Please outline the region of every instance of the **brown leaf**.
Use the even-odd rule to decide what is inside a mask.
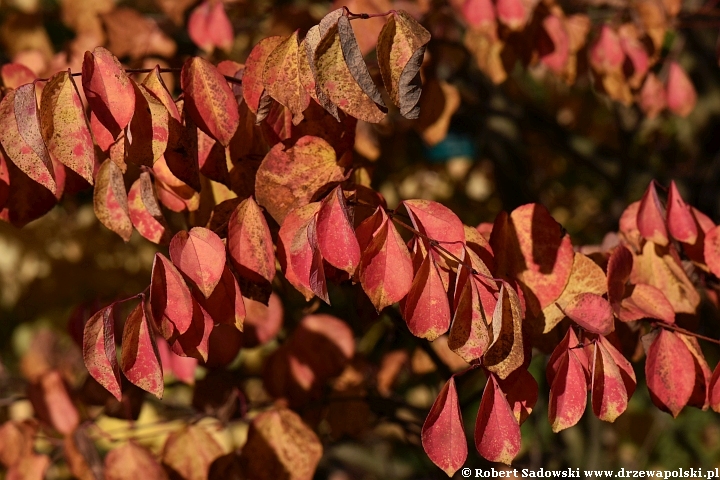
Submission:
[[[483,357],[483,364],[490,371],[494,373],[501,379],[506,379],[509,375],[523,364],[524,358],[522,327],[522,313],[519,299],[515,290],[504,282],[498,295],[498,301],[493,316],[491,328],[493,337],[492,342],[487,352]]]
[[[138,165],[152,166],[165,152],[168,146],[169,138],[169,112],[162,102],[143,86],[139,86],[131,80],[135,93],[135,112],[126,131],[125,140],[125,150],[127,159],[131,162]]]
[[[400,113],[407,118],[412,119],[418,118],[420,109],[419,104],[422,88],[420,77],[420,69],[424,56],[426,44],[430,41],[430,33],[402,9],[392,13],[385,24],[378,39],[377,54],[383,81],[393,102],[400,108]]]
[[[322,454],[322,446],[316,434],[309,428],[303,422],[297,414],[290,410],[282,408],[268,411],[259,414],[251,423],[247,441],[242,452],[241,461],[249,478],[260,480],[275,480],[281,478],[289,480],[311,480]]]
[[[73,403],[66,385],[60,373],[56,370],[52,370],[43,375],[38,382],[28,386],[28,396],[38,419],[52,427],[60,433],[64,435],[70,434],[78,425],[80,420],[78,411]]]
[[[200,425],[189,425],[168,435],[162,453],[162,462],[174,473],[188,480],[207,480],[210,465],[213,461],[224,453],[221,447],[213,437],[207,432],[206,428]]]

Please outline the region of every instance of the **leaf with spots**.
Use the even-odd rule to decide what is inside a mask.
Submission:
[[[159,66],[155,66],[152,72],[149,73],[142,82],[142,86],[164,105],[168,111],[169,115],[178,122],[180,122],[181,118],[179,110],[160,73]]]
[[[383,27],[378,39],[377,52],[378,61],[384,84],[394,104],[400,108],[400,113],[407,118],[416,119],[419,115],[419,103],[422,87],[420,76],[420,69],[424,56],[426,46],[430,39],[430,33],[405,11],[399,10],[392,13]]]
[[[150,293],[149,299],[152,316],[156,325],[165,339],[171,339],[186,332],[190,327],[193,311],[191,293],[181,274],[169,259],[160,253],[155,253],[151,276]]]
[[[264,66],[262,79],[266,93],[278,102],[289,109],[292,114],[294,125],[298,125],[304,118],[303,112],[309,105],[310,97],[303,86],[300,77],[299,63],[300,55],[305,55],[304,51],[299,50],[298,30],[281,42],[280,42],[267,57]]]
[[[228,224],[227,246],[231,261],[239,275],[254,281],[263,279],[268,282],[272,282],[276,272],[275,261],[275,256],[271,234],[268,225],[260,208],[251,196],[242,201],[230,216]]]
[[[42,137],[40,127],[34,84],[28,84],[8,92],[0,103],[0,142],[11,161],[24,173],[31,179],[55,194],[57,190],[53,164]]]
[[[421,437],[423,447],[429,458],[450,477],[463,466],[467,458],[468,450],[454,377],[451,377],[445,384],[433,404],[423,425]]]
[[[258,109],[265,93],[265,85],[263,80],[265,65],[269,56],[284,39],[282,36],[271,36],[263,39],[254,46],[245,62],[245,68],[243,76],[243,98],[246,104],[252,113],[258,115]]]
[[[192,57],[184,63],[181,74],[181,84],[185,97],[185,110],[196,125],[207,134],[214,138],[226,147],[230,142],[239,124],[238,104],[233,93],[225,79],[212,64],[198,57]]]
[[[645,371],[647,384],[651,399],[658,408],[668,412],[676,417],[689,401],[693,393],[695,381],[695,375],[688,375],[688,372],[694,372],[694,359],[687,346],[679,336],[673,332],[661,328],[657,331],[649,333],[643,337],[643,345],[648,344],[646,355]]]
[[[72,76],[67,72],[59,72],[52,77],[43,90],[40,107],[40,122],[42,134],[51,157],[55,159],[79,175],[92,185],[95,161],[94,146],[89,126],[77,88]]]
[[[85,324],[83,336],[83,359],[90,375],[119,401],[122,397],[121,388],[120,370],[116,352],[115,331],[115,314],[116,302],[98,311]]]
[[[159,204],[156,193],[149,172],[142,172],[139,177],[132,185],[128,194],[128,209],[131,222],[140,235],[154,243],[159,244],[165,244],[169,243],[170,237],[170,231]]]
[[[128,316],[124,326],[122,342],[121,367],[123,373],[130,382],[160,399],[163,395],[164,388],[162,367],[155,339],[155,334],[148,320],[144,295],[140,295],[140,302]]]
[[[475,446],[482,457],[493,462],[500,462],[509,465],[521,449],[521,440],[520,427],[510,406],[494,375],[490,374],[485,387],[479,409],[474,434]]]
[[[95,114],[100,122],[116,138],[129,123],[135,112],[135,97],[136,93],[132,82],[125,72],[118,59],[108,50],[102,47],[97,47],[91,52],[85,52],[82,67],[82,86],[90,108]]]
[[[344,169],[337,163],[334,149],[322,138],[310,136],[304,136],[291,146],[286,147],[281,143],[277,144],[267,153],[258,170],[255,182],[255,186],[257,203],[265,208],[280,225],[291,210],[306,205],[312,201],[314,197],[330,184],[345,180]]]
[[[220,280],[226,259],[225,245],[219,237],[212,231],[202,227],[195,227],[188,231],[180,231],[171,240],[169,250],[171,260],[200,290],[207,299],[215,287]]]
[[[317,219],[318,246],[323,257],[329,264],[352,275],[360,262],[360,250],[358,241],[350,221],[350,215],[342,188],[338,185],[323,201]]]
[[[325,96],[334,104],[349,115],[371,123],[378,123],[386,116],[385,112],[378,107],[384,107],[382,100],[370,76],[357,46],[349,21],[346,16],[341,16],[336,24],[329,29],[321,39],[315,51],[314,61],[316,83]],[[358,83],[358,76],[363,84]]]
[[[447,331],[450,327],[451,313],[447,295],[436,264],[429,252],[424,257],[420,266],[416,273],[411,287],[406,297],[400,303],[402,315],[405,320],[410,331],[415,336],[432,341]],[[417,255],[423,255],[420,251]]]
[[[357,270],[359,279],[363,289],[375,307],[378,312],[405,297],[411,288],[414,274],[411,257],[406,245],[393,223],[388,218],[384,211],[380,207],[381,224],[373,233],[362,253],[360,263]],[[359,239],[362,223],[356,231]]]
[[[565,313],[569,318],[589,332],[603,335],[607,335],[614,330],[613,315],[613,311],[608,301],[601,296],[594,293],[586,292],[576,295],[574,298],[565,308]]]
[[[310,275],[314,252],[308,238],[307,231],[309,224],[315,219],[321,203],[315,202],[293,210],[285,217],[279,232],[278,259],[286,279],[308,300],[314,296],[310,283]]]
[[[93,193],[93,203],[95,214],[102,224],[120,236],[125,242],[129,242],[133,229],[133,225],[130,217],[128,205],[128,198],[121,169],[111,160],[107,159],[102,164],[95,179],[95,187]]]
[[[485,367],[503,380],[522,365],[524,361],[524,354],[522,324],[522,313],[520,300],[514,289],[504,282],[500,289],[491,324],[492,342],[487,352],[483,357],[482,362]]]

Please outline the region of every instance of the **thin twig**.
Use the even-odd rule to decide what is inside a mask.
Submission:
[[[699,334],[685,329],[672,324],[668,324],[663,322],[651,322],[652,326],[655,327],[665,328],[666,329],[671,330],[706,341],[720,345],[720,339],[716,339]]]
[[[156,68],[143,68],[139,69],[125,69],[126,74],[145,73],[149,73],[153,72]],[[169,67],[167,68],[158,68],[158,73],[180,73],[182,70],[182,68],[174,67]],[[223,75],[226,81],[237,84],[242,84],[242,80],[231,76]],[[34,82],[46,82],[50,80],[49,78],[39,78],[34,80]],[[80,72],[71,72],[70,75],[73,76],[80,76],[83,74]]]

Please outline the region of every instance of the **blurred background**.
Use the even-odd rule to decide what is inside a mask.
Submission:
[[[698,97],[695,107],[685,118],[666,111],[650,119],[634,101],[621,103],[596,90],[587,60],[587,45],[578,52],[577,78],[571,85],[540,64],[516,62],[498,86],[478,64],[461,3],[430,0],[353,0],[345,3],[352,12],[378,13],[401,7],[422,21],[432,34],[423,71],[425,82],[420,119],[411,121],[392,114],[381,124],[358,123],[354,156],[360,171],[393,207],[408,197],[431,199],[447,205],[469,226],[493,221],[497,213],[530,202],[542,202],[571,235],[574,246],[600,244],[607,232],[616,231],[619,217],[629,203],[639,199],[652,178],[667,186],[673,178],[686,201],[720,222],[720,72],[717,56],[720,9],[713,0],[683,2],[662,37],[653,69],[660,79],[667,75],[666,59],[678,62],[689,75]],[[135,233],[128,244],[100,224],[93,211],[91,190],[67,196],[45,216],[20,229],[0,221],[0,420],[28,416],[25,385],[45,369],[59,369],[78,396],[87,382],[77,339],[78,318],[86,318],[101,304],[142,291],[148,284],[153,256],[158,248]],[[378,317],[356,287],[336,287],[333,309],[304,303],[296,293],[279,291],[284,309],[277,314],[285,320],[278,340],[242,352],[228,367],[240,381],[248,404],[268,402],[262,380],[262,362],[308,311],[326,311],[348,322],[358,340],[356,357],[333,387],[347,397],[339,410],[327,411],[332,402],[298,408],[305,421],[316,427],[326,449],[315,478],[346,479],[425,479],[445,477],[425,456],[418,438],[425,415],[450,371],[465,367],[439,340],[431,346],[411,336],[392,312]],[[267,36],[306,31],[339,3],[304,0],[228,1],[223,3],[235,37],[225,48],[201,49],[188,34],[187,20],[199,3],[193,0],[1,0],[0,5],[0,63],[18,62],[43,78],[68,68],[79,73],[84,52],[104,44],[129,68],[180,67],[188,56],[201,54],[215,63],[228,58],[242,63],[256,43]],[[635,364],[639,385],[627,412],[613,424],[602,423],[588,412],[577,426],[555,435],[547,422],[546,356],[536,355],[530,369],[540,386],[540,397],[531,418],[523,425],[523,449],[513,466],[519,468],[663,468],[720,466],[720,423],[716,414],[688,408],[675,420],[652,406],[643,379],[643,362]],[[129,435],[159,449],[161,438],[192,413],[193,388],[172,379],[164,402],[148,401],[131,432],[127,420],[109,420],[110,438],[93,436],[101,452]],[[635,22],[632,0],[570,0],[557,3],[565,13],[585,13],[593,24]],[[490,468],[473,449],[472,432],[485,378],[478,372],[459,377],[458,385],[470,447],[469,468]],[[372,74],[379,75],[373,49],[384,18],[380,17],[352,23]],[[228,427],[227,445],[241,446],[247,426],[238,413],[222,419]],[[70,478],[69,469],[58,455],[48,472],[48,478]],[[702,320],[717,325],[718,312],[705,306]],[[712,368],[720,357],[718,349],[704,350]],[[179,94],[177,77],[164,73],[169,88]],[[199,382],[207,372],[200,368],[194,375]]]

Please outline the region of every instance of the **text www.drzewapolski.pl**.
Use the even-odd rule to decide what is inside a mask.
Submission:
[[[501,470],[493,468],[488,470],[464,468],[460,471],[464,478],[652,478],[656,479],[691,478],[720,479],[720,468],[706,470],[699,468],[680,468],[672,470],[628,470],[623,468],[618,471],[606,470],[582,470],[578,468],[569,468],[561,470],[547,470],[542,468],[538,470],[522,469],[511,469]]]

